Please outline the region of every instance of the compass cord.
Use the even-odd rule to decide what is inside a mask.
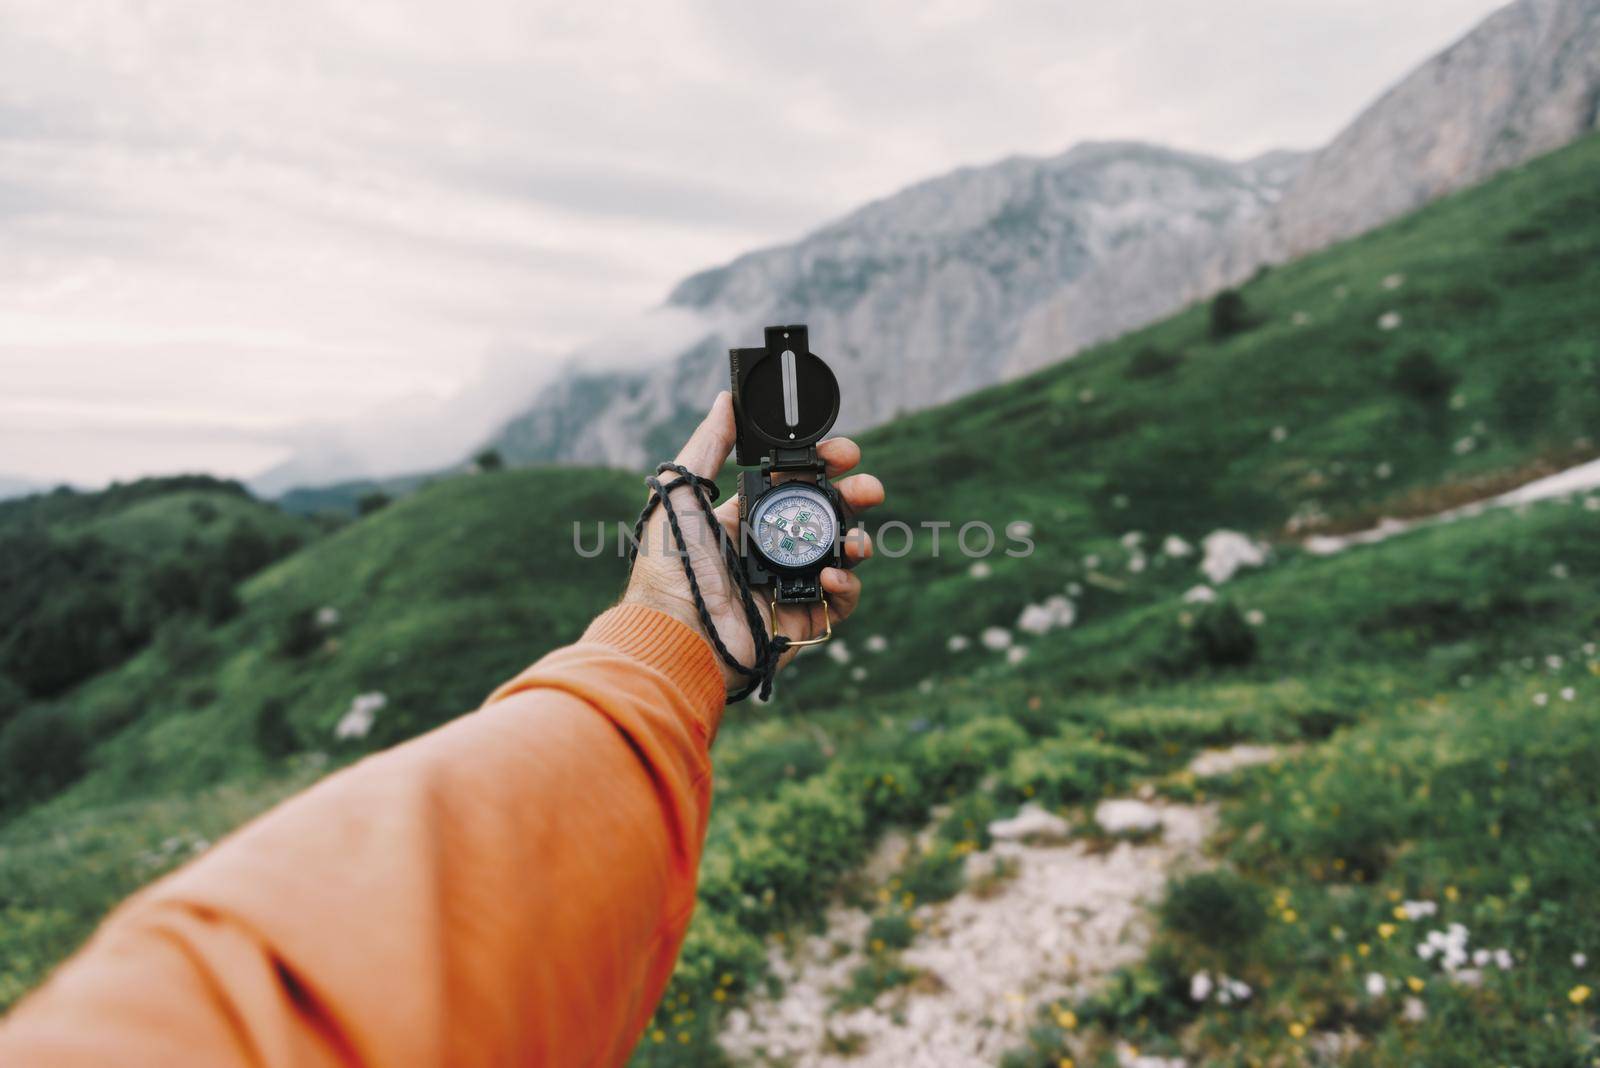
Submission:
[[[749,682],[726,699],[731,705],[757,692],[760,700],[769,699],[779,662],[792,640],[783,634],[769,634],[755,595],[741,566],[736,548],[710,506],[721,494],[715,482],[675,463],[663,463],[645,481],[651,494],[635,525],[628,558],[631,571],[644,535],[644,527],[658,505],[664,508],[702,627],[721,660]],[[670,498],[671,491],[681,486],[690,486],[706,522],[716,531],[725,567],[735,581],[755,647],[755,662],[749,666],[737,660],[722,639],[702,595],[677,512]],[[657,477],[670,471],[680,477],[665,484]]]

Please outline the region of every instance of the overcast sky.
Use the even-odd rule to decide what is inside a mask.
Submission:
[[[515,0],[0,0],[0,474],[90,484],[147,473],[201,469],[248,477],[351,421],[395,429],[384,442],[391,471],[451,459],[525,399],[557,359],[659,302],[675,279],[754,247],[788,240],[862,202],[955,167],[1016,154],[1053,154],[1082,139],[1143,139],[1232,157],[1322,143],[1389,84],[1500,5],[1492,0],[1128,0],[1110,3],[942,0],[640,3]]]

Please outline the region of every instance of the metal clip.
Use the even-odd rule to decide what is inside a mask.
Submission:
[[[822,644],[831,638],[831,611],[825,596],[820,600],[824,608],[825,631],[821,636],[804,639],[790,639],[789,648],[797,648]],[[775,595],[771,603],[771,633],[774,638],[778,636],[778,626],[777,621],[778,601]]]

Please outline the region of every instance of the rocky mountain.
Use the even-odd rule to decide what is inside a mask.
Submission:
[[[1600,0],[1520,0],[1491,15],[1472,32],[1432,58],[1382,96],[1305,164],[1274,206],[1215,240],[1182,236],[1138,243],[1067,285],[1030,315],[1006,370],[1014,374],[1036,368],[1088,344],[1133,329],[1244,278],[1264,264],[1281,263],[1371,229],[1435,199],[1556,148],[1600,126]]]
[[[758,340],[764,323],[803,320],[845,386],[840,428],[866,426],[901,411],[938,403],[1002,379],[1028,313],[1125,247],[1160,237],[1201,240],[1258,217],[1279,197],[1297,171],[1301,157],[1289,152],[1238,163],[1141,144],[1093,142],[1048,159],[1016,158],[935,178],[875,202],[791,245],[757,251],[682,281],[667,298],[670,305],[697,312],[707,324],[704,337],[664,365],[632,372],[588,373],[576,366],[544,391],[529,410],[506,427],[495,444],[514,461],[566,460],[638,466],[663,453],[700,414],[709,393],[726,382],[726,349]]]
[[[1517,0],[1394,86],[1314,156],[1282,151],[1239,163],[1132,143],[1083,144],[1050,159],[1015,158],[926,181],[861,209],[791,245],[757,251],[684,280],[667,303],[703,315],[706,334],[674,359],[634,371],[590,371],[574,363],[492,442],[512,460],[602,462],[637,467],[665,454],[697,416],[708,393],[725,381],[725,349],[754,340],[767,321],[805,321],[845,387],[840,429],[860,427],[1018,375],[1157,318],[1252,272],[1367,230],[1439,196],[1552,149],[1595,127],[1600,90],[1600,0]]]

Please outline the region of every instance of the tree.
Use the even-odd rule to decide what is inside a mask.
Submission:
[[[393,501],[389,495],[378,489],[364,494],[357,500],[357,509],[358,515],[365,516],[372,514],[388,506]]]
[[[492,447],[478,453],[474,459],[474,463],[480,472],[491,472],[503,469],[504,461],[500,452]]]
[[[1236,289],[1225,289],[1214,297],[1210,306],[1210,335],[1213,340],[1222,340],[1242,332],[1253,325],[1243,295]]]
[[[0,810],[11,809],[48,797],[72,782],[83,773],[88,742],[81,729],[62,711],[39,706],[27,710],[0,729]]]

